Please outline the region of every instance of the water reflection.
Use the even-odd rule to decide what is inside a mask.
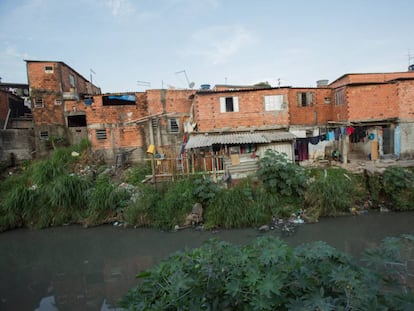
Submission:
[[[162,232],[146,229],[125,229],[108,226],[86,229],[74,226],[35,231],[23,229],[0,233],[0,310],[34,310],[38,311],[61,310],[116,310],[117,301],[132,287],[136,284],[135,274],[152,266],[176,250],[198,247],[205,240],[215,237],[238,244],[250,242],[261,234],[252,229],[221,231],[217,233],[186,230],[175,233]],[[414,212],[395,214],[368,213],[370,215],[323,219],[319,224],[303,224],[294,236],[285,239],[292,246],[321,239],[333,246],[358,256],[368,246],[373,246],[386,236],[397,236],[404,233],[414,234]],[[271,235],[277,234],[272,231],[264,234]]]

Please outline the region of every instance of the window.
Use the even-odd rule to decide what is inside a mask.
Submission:
[[[62,100],[60,99],[55,99],[55,105],[58,106],[62,105]]]
[[[70,85],[71,87],[75,87],[75,77],[71,74],[69,74],[69,79]]]
[[[47,73],[53,73],[54,71],[54,70],[53,66],[45,66],[44,68],[44,72]]]
[[[300,107],[312,106],[313,104],[313,93],[311,92],[298,92],[297,95],[297,106]]]
[[[264,96],[265,111],[273,111],[282,110],[284,109],[283,100],[283,95],[272,95],[268,96]]]
[[[40,134],[40,139],[43,140],[47,140],[49,139],[48,132],[49,131],[41,131]]]
[[[228,112],[238,112],[239,110],[238,97],[220,97],[220,111],[221,113]]]
[[[43,98],[35,98],[34,104],[34,108],[43,108],[44,106]]]
[[[68,122],[68,127],[85,127],[87,126],[86,115],[76,115],[72,116],[68,116],[67,120]]]
[[[343,105],[345,102],[344,89],[340,89],[340,90],[335,91],[334,95],[335,101],[335,105]]]
[[[179,126],[178,119],[174,118],[170,118],[169,120],[168,118],[168,129],[170,133],[179,133]]]
[[[152,117],[151,122],[152,127],[154,130],[158,128],[158,118],[153,118]]]
[[[98,140],[102,140],[107,139],[107,134],[105,129],[101,130],[96,130],[96,139]]]

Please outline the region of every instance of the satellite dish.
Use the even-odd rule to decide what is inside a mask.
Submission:
[[[189,88],[191,89],[195,86],[195,82],[191,82],[190,84],[189,82]]]

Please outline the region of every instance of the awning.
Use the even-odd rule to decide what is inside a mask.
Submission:
[[[265,132],[261,133],[236,133],[216,135],[209,135],[201,134],[191,135],[184,149],[191,149],[211,146],[215,144],[222,145],[229,145],[252,144],[264,144],[273,142],[292,141],[296,139],[296,137],[294,134],[287,132]]]

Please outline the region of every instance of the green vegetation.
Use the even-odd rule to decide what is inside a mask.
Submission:
[[[384,172],[383,177],[384,193],[389,199],[392,207],[397,210],[414,210],[414,175],[413,171],[400,167],[390,167]]]
[[[404,236],[400,238],[387,238],[379,247],[367,251],[363,257],[364,264],[322,242],[318,242],[291,248],[279,239],[272,237],[262,237],[245,246],[237,246],[217,240],[208,241],[199,248],[176,253],[153,268],[138,275],[140,283],[125,296],[121,305],[128,310],[411,310],[414,306],[414,295],[408,281],[412,272],[407,262],[413,260],[414,236]]]
[[[310,183],[305,194],[305,204],[307,208],[307,214],[317,218],[320,216],[334,216],[345,213],[348,213],[350,208],[354,207],[360,197],[358,183],[358,179],[353,175],[348,173],[344,169],[335,168],[320,170]]]
[[[273,216],[280,218],[287,218],[293,213],[304,212],[303,216],[306,221],[317,221],[319,217],[332,216],[384,205],[394,210],[414,210],[414,174],[412,170],[395,167],[387,168],[383,175],[371,174],[355,175],[338,168],[316,169],[305,169],[289,161],[285,155],[268,150],[260,161],[257,175],[231,185],[227,190],[207,177],[200,176],[176,178],[175,182],[166,182],[155,185],[141,183],[150,172],[150,164],[135,165],[124,172],[123,176],[114,176],[115,172],[106,166],[92,167],[87,141],[78,145],[64,148],[57,148],[49,159],[34,161],[21,166],[20,173],[9,176],[0,181],[0,231],[21,227],[41,228],[65,224],[78,223],[87,226],[117,221],[135,227],[144,226],[170,230],[176,226],[187,225],[186,217],[190,214],[195,203],[201,203],[204,211],[205,228],[231,228],[254,227],[270,223]]]

